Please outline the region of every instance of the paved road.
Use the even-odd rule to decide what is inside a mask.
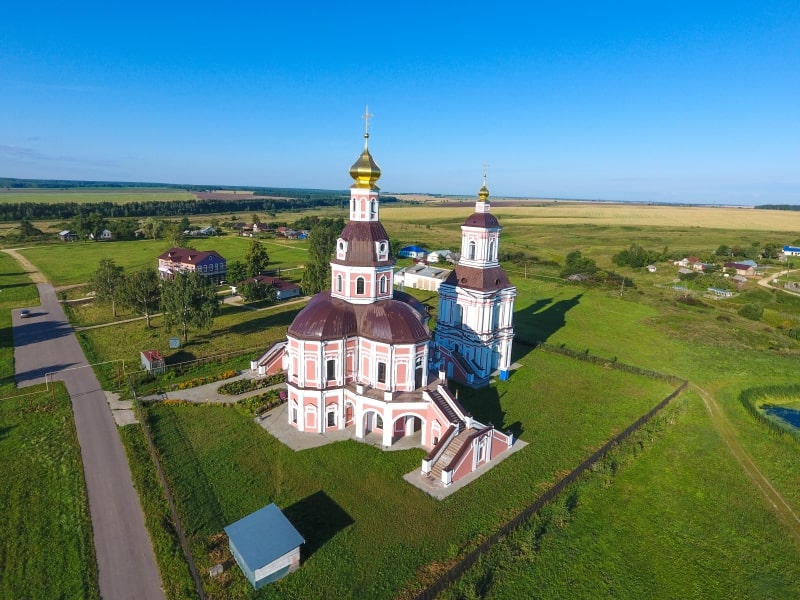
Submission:
[[[18,310],[13,311],[14,356],[17,384],[21,387],[44,382],[45,374],[57,371],[55,378],[64,381],[72,400],[75,422],[82,455],[98,566],[100,595],[105,600],[127,599],[160,600],[164,597],[151,543],[144,524],[144,516],[132,480],[125,453],[104,394],[94,373],[90,368],[50,284],[38,283],[42,306],[30,307],[31,315],[29,319],[20,319]]]

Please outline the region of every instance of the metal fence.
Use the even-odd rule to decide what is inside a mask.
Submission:
[[[474,549],[427,588],[415,596],[416,600],[433,600],[465,574],[467,570],[473,566],[481,556],[488,552],[492,547],[510,534],[524,525],[538,512],[557,497],[566,487],[573,483],[588,469],[594,465],[613,448],[647,423],[651,418],[665,407],[676,397],[686,389],[688,381],[682,381],[677,388],[643,416],[638,419],[619,434],[607,442],[570,473],[560,480],[532,503]],[[662,374],[658,374],[662,377],[671,377]]]

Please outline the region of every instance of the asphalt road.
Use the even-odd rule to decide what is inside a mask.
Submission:
[[[30,308],[31,316],[26,319],[20,318],[18,310],[12,311],[16,380],[19,387],[43,383],[48,372],[57,380],[63,380],[71,397],[77,432],[83,461],[99,576],[99,591],[104,600],[145,600],[165,598],[139,499],[133,485],[125,453],[103,391],[87,361],[51,285],[38,283],[42,306]]]

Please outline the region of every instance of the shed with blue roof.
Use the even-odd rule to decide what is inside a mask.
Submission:
[[[238,565],[255,589],[277,580],[298,569],[300,565],[300,546],[306,541],[274,503],[268,505],[257,511],[224,528],[229,540],[230,549]]]

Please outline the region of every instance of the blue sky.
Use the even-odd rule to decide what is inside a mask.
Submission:
[[[785,2],[416,2],[402,3],[329,2],[127,3],[16,2],[4,9],[0,40],[0,176],[344,189],[351,184],[347,171],[361,149],[365,103],[372,112],[370,149],[383,170],[382,191],[474,195],[481,184],[482,164],[489,163],[488,183],[493,195],[707,203],[800,203],[800,2]]]

